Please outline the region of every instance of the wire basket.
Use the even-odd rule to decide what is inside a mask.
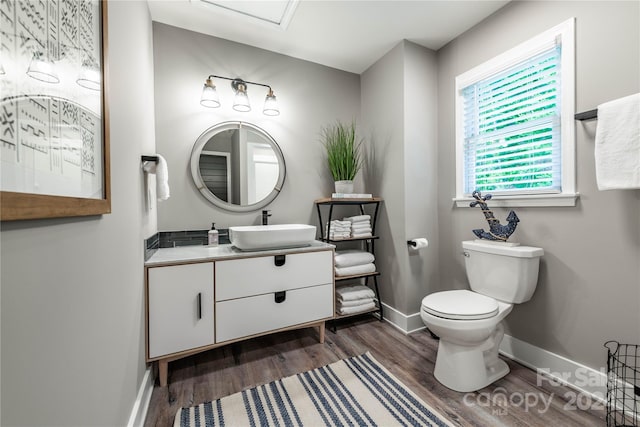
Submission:
[[[640,345],[622,344],[615,341],[609,341],[604,344],[608,351],[607,370],[607,427],[640,427]]]

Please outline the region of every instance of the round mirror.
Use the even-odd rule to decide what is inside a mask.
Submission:
[[[275,199],[281,190],[286,174],[284,158],[279,146],[269,134],[255,125],[238,121],[219,123],[206,130],[196,141],[191,154],[191,172],[196,187],[206,199],[218,207],[235,212],[247,212],[257,210],[265,206]]]

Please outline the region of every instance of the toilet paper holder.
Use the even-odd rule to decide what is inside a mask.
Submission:
[[[408,240],[407,241],[407,245],[408,243],[410,249],[416,251],[427,247],[428,245],[428,240],[424,237],[420,237]]]

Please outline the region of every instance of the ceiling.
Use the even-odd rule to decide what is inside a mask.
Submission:
[[[510,0],[451,0],[447,1],[415,0],[406,1],[396,0],[264,0],[260,1],[238,0],[227,1],[217,0],[148,0],[152,20],[159,22],[268,50],[331,67],[359,74],[363,72],[397,44],[404,39],[434,50],[438,49],[506,4]]]

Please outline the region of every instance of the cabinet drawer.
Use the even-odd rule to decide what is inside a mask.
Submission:
[[[284,265],[276,266],[276,256],[270,256],[222,261],[216,262],[215,274],[216,278],[216,301],[223,301],[232,299],[324,284],[333,283],[333,251],[308,252],[307,253],[287,254],[284,258]]]
[[[275,293],[266,294],[244,298],[230,300],[216,303],[216,342],[221,342],[317,320],[333,317],[333,284],[328,284],[286,291],[285,300],[279,303],[275,302]]]

